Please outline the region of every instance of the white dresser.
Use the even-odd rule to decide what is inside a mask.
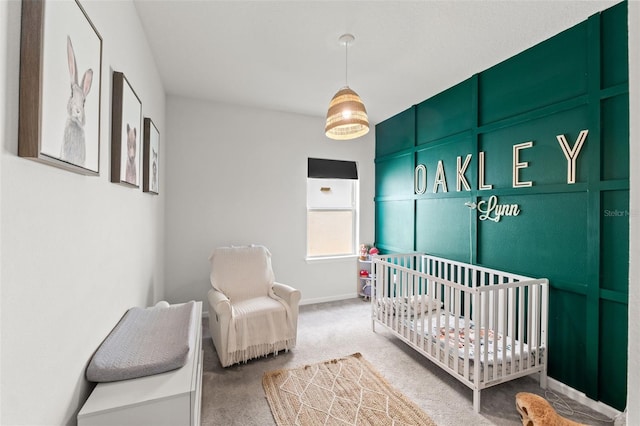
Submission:
[[[202,374],[203,355],[202,350],[202,302],[197,302],[195,307],[197,320],[195,345],[190,350],[187,363],[179,369],[155,375],[114,382],[99,383],[89,397],[77,416],[78,426],[148,425],[161,426],[195,426],[200,425]]]

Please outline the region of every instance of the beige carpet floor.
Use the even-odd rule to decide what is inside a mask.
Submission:
[[[477,414],[473,411],[471,390],[435,366],[429,361],[378,325],[375,333],[371,330],[370,305],[357,298],[343,301],[301,306],[298,327],[298,342],[296,348],[289,352],[263,358],[223,369],[220,365],[208,329],[208,320],[203,321],[203,338],[204,360],[202,407],[202,426],[226,425],[267,426],[275,424],[262,384],[263,373],[274,370],[294,368],[306,364],[318,363],[358,352],[384,377],[389,384],[400,391],[418,406],[440,426],[485,425],[521,425],[515,406],[515,394],[522,391],[536,393],[544,396],[544,390],[539,388],[537,380],[527,377],[493,387],[482,391],[481,413]],[[571,415],[563,414],[573,420],[593,425],[611,425],[613,422],[597,421],[576,412]],[[563,397],[574,411],[586,412],[603,419],[602,415]]]

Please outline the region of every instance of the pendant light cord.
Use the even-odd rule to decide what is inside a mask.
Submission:
[[[348,87],[348,46],[349,42],[347,41],[345,41],[345,86]]]

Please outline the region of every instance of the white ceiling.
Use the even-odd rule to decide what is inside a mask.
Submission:
[[[496,0],[450,1],[306,1],[134,0],[168,94],[319,116],[324,116],[331,98],[345,83],[345,47],[338,42],[339,35],[350,32],[357,38],[349,48],[348,84],[363,97],[371,122],[375,124],[586,19],[590,16],[615,4],[620,0],[561,1]],[[554,64],[539,64],[544,68]]]

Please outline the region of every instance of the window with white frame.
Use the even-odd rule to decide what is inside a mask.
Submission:
[[[309,157],[307,187],[307,258],[313,258],[352,255],[356,254],[358,222],[358,184],[356,163],[348,161],[316,159]]]

